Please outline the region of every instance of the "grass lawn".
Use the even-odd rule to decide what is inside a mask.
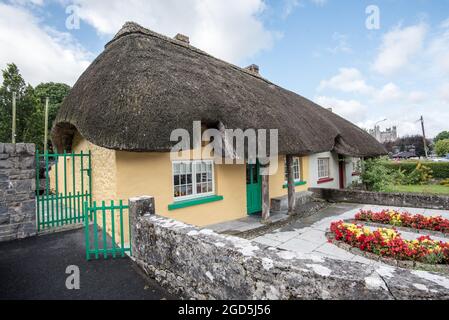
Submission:
[[[400,192],[419,193],[436,194],[440,194],[449,195],[449,187],[447,186],[435,185],[395,185],[397,186],[393,186],[393,192]]]

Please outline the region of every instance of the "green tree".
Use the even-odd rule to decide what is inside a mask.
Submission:
[[[445,131],[441,132],[436,136],[434,140],[434,144],[435,144],[439,141],[442,140],[449,139],[449,131]]]
[[[363,161],[362,166],[362,173],[361,177],[363,182],[366,186],[368,190],[380,192],[386,192],[390,191],[393,183],[394,177],[393,171],[387,168],[384,164],[385,161],[388,161],[388,158],[374,158]]]
[[[18,68],[15,64],[12,63],[7,65],[6,69],[2,71],[3,75],[3,82],[0,88],[0,142],[10,142],[12,135],[12,98],[13,92],[17,92],[16,131],[16,142],[22,142],[35,143],[40,150],[43,150],[44,131],[45,119],[45,103],[46,97],[49,97],[49,127],[50,131],[55,119],[61,103],[70,91],[70,86],[62,83],[42,83],[34,88],[30,85],[27,85]],[[51,146],[50,141],[47,146]]]
[[[35,113],[36,101],[34,94],[34,90],[32,86],[26,84],[16,65],[12,63],[7,65],[6,69],[2,71],[3,78],[3,82],[0,88],[0,123],[0,141],[8,142],[11,141],[12,135],[12,100],[13,92],[15,92],[17,97],[16,126],[16,142],[25,142],[24,136],[31,114]]]
[[[438,156],[443,157],[449,154],[449,139],[444,139],[446,140],[441,140],[436,143],[435,146],[435,152],[436,152]]]
[[[65,84],[61,83],[56,83],[50,82],[48,83],[42,83],[35,87],[35,95],[38,101],[39,106],[37,112],[32,116],[36,119],[41,119],[42,125],[40,128],[34,128],[32,122],[30,125],[30,130],[35,130],[33,134],[34,135],[38,134],[42,142],[44,138],[45,108],[45,101],[48,96],[49,100],[49,132],[53,126],[56,116],[61,104],[70,91],[71,87]],[[49,151],[51,148],[51,143],[49,140],[48,143]],[[48,137],[50,138],[50,131]],[[42,146],[41,142],[38,144]]]

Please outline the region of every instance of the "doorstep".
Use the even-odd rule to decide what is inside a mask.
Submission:
[[[249,216],[244,218],[236,220],[205,226],[204,229],[209,229],[221,234],[235,235],[237,236],[240,234],[258,230],[267,227],[267,224],[261,222],[261,216]],[[271,223],[285,221],[290,217],[285,213],[275,213],[270,216]]]

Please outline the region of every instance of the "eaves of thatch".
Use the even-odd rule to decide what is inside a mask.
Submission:
[[[219,123],[230,129],[279,129],[279,150],[280,154],[304,155],[327,151],[335,151],[345,155],[360,156],[374,156],[386,154],[384,147],[367,133],[356,126],[305,98],[282,88],[251,72],[218,59],[184,42],[157,34],[134,23],[127,23],[106,47],[104,51],[81,76],[62,105],[52,130],[52,139],[58,150],[70,149],[73,134],[76,130],[86,139],[99,146],[111,149],[141,152],[158,152],[169,151],[174,143],[169,141],[172,130],[182,128],[192,132],[192,121],[201,121],[211,127]]]

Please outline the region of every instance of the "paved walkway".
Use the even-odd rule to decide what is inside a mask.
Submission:
[[[146,280],[139,269],[135,266],[129,258],[101,260],[87,262],[85,258],[84,229],[80,229],[0,244],[0,299],[31,299],[35,300],[52,299],[115,300],[149,300],[172,299],[175,298],[169,294],[155,282]],[[80,270],[80,290],[68,290],[65,284],[68,276],[65,272],[68,265],[77,265]]]
[[[271,233],[266,234],[252,240],[261,244],[307,255],[326,256],[336,259],[350,261],[355,261],[368,264],[379,264],[379,263],[351,253],[327,242],[325,235],[326,231],[332,222],[342,220],[354,218],[355,214],[361,209],[367,210],[380,211],[384,209],[394,209],[402,211],[407,211],[413,214],[422,214],[428,216],[440,215],[449,219],[449,211],[444,211],[427,209],[411,208],[405,208],[339,203],[331,206],[310,217],[302,219],[288,226],[279,229]],[[420,235],[406,232],[401,232],[405,238],[412,239],[416,238]],[[447,241],[449,240],[432,236],[433,239]]]

